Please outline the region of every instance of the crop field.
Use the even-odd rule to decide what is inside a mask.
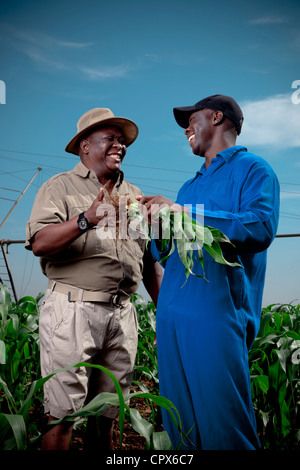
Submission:
[[[24,297],[16,304],[12,301],[6,286],[0,285],[1,300],[0,305],[0,450],[39,450],[42,438],[47,428],[43,414],[43,385],[51,376],[42,379],[40,374],[39,351],[39,304],[43,294],[35,298],[28,296]],[[281,305],[275,304],[262,309],[261,328],[249,354],[249,363],[251,378],[252,396],[256,414],[259,435],[264,450],[298,450],[300,441],[299,416],[300,305]],[[139,322],[139,339],[134,380],[129,396],[123,396],[116,380],[108,370],[95,365],[111,376],[116,386],[116,394],[101,394],[72,416],[77,418],[75,429],[70,449],[81,450],[87,417],[92,414],[101,415],[110,404],[120,405],[120,411],[114,435],[113,449],[137,449],[172,450],[168,434],[162,429],[161,408],[165,408],[181,428],[181,421],[176,409],[171,402],[159,394],[159,382],[155,339],[156,311],[153,303],[145,301],[138,293],[131,298],[136,308]],[[130,397],[130,406],[126,403]]]

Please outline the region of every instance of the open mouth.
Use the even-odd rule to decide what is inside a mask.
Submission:
[[[195,134],[194,133],[192,134],[188,137],[188,140],[189,142],[191,146],[195,138]]]
[[[122,159],[122,156],[118,154],[114,154],[116,153],[112,154],[108,154],[108,155],[111,159],[117,163],[121,163]]]

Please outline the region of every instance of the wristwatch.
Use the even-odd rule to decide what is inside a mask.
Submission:
[[[83,232],[84,232],[90,228],[91,228],[91,226],[88,222],[88,221],[84,215],[84,212],[80,214],[77,220],[77,222],[79,229]]]

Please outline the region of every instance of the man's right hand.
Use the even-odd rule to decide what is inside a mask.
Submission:
[[[93,202],[89,209],[87,209],[84,213],[85,216],[91,226],[95,226],[103,219],[104,215],[98,216],[97,215],[97,210],[99,206],[103,204],[104,194],[104,190],[102,187],[97,197]]]

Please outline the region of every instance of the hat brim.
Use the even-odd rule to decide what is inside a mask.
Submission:
[[[125,140],[126,147],[130,146],[136,139],[138,135],[139,131],[138,126],[134,122],[129,119],[120,117],[112,117],[94,123],[75,135],[70,141],[65,148],[65,151],[72,154],[79,155],[79,144],[81,139],[86,135],[90,133],[98,128],[109,126],[116,126],[121,129]]]
[[[197,111],[198,111],[205,108],[200,108],[193,106],[189,106],[185,107],[181,107],[173,108],[173,110],[174,116],[176,121],[179,126],[185,129],[189,126],[189,119],[191,115],[192,114]]]

